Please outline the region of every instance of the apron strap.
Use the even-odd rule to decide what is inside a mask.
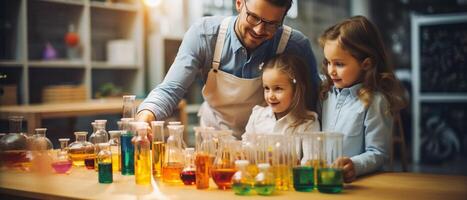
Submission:
[[[283,28],[283,30],[278,47],[276,51],[276,54],[280,54],[284,52],[286,46],[290,37],[292,30],[292,28],[288,26],[284,25]]]
[[[220,65],[221,56],[224,44],[225,38],[229,23],[230,23],[231,17],[224,18],[220,26],[216,42],[214,54],[212,63],[212,67],[214,70],[218,70]]]

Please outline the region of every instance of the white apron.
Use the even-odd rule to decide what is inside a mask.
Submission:
[[[256,78],[250,79],[240,78],[228,73],[219,70],[221,57],[226,34],[231,17],[228,17],[223,20],[219,30],[218,36],[215,47],[214,55],[212,63],[212,67],[208,73],[207,80],[203,88],[202,93],[205,101],[201,106],[198,115],[200,118],[200,125],[213,127],[217,129],[230,129],[234,131],[234,135],[238,138],[243,134],[253,107],[262,103],[264,99],[261,76]],[[292,30],[289,26],[284,26],[284,28],[276,54],[282,53],[286,46]]]

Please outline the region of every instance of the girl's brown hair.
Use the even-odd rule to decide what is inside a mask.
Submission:
[[[319,41],[320,46],[324,48],[326,41],[337,41],[341,48],[349,53],[361,63],[366,59],[369,59],[369,67],[363,69],[363,76],[362,87],[358,92],[358,97],[363,103],[366,108],[371,104],[374,92],[381,92],[389,103],[389,108],[390,114],[394,116],[406,105],[406,101],[403,97],[403,89],[400,83],[396,78],[394,74],[393,69],[388,60],[385,48],[378,30],[369,20],[362,16],[356,16],[345,20],[329,28],[320,36]],[[325,58],[322,65],[322,71],[327,78],[322,82],[320,96],[321,100],[326,99],[328,93],[333,85],[333,83],[328,73]]]
[[[308,114],[310,113],[306,111],[316,111],[316,107],[318,98],[318,91],[314,91],[313,89],[318,87],[313,87],[311,73],[307,64],[299,57],[294,55],[288,54],[279,54],[271,59],[263,66],[262,71],[264,72],[265,70],[272,69],[278,70],[286,74],[290,77],[290,82],[293,87],[293,95],[292,102],[288,110],[288,113],[295,117],[295,122],[291,124],[291,127],[295,127],[301,124],[306,120],[317,120],[314,115]]]

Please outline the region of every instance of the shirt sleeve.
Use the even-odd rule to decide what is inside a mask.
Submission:
[[[242,140],[245,140],[246,136],[247,135],[252,133],[256,133],[255,126],[255,120],[257,116],[259,111],[260,111],[260,107],[256,105],[252,108],[252,112],[250,116],[246,126],[245,128],[245,132],[246,133],[242,134]]]
[[[203,27],[203,23],[201,22],[195,24],[186,32],[176,57],[162,83],[157,86],[152,90],[144,101],[139,105],[138,112],[142,110],[148,110],[154,113],[154,114],[158,120],[163,119],[171,115],[173,111],[177,106],[180,100],[182,99],[188,88],[191,85],[202,66],[201,66],[204,61],[206,54],[205,52],[206,42],[202,40],[202,35],[200,31]]]
[[[366,114],[364,122],[365,146],[365,151],[361,154],[351,157],[353,163],[356,171],[357,176],[367,174],[375,171],[381,169],[385,161],[388,159],[389,155],[390,141],[393,128],[393,118],[388,110],[388,103],[382,95],[376,95]]]

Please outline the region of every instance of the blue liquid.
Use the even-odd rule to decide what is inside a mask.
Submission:
[[[113,181],[112,167],[112,163],[99,163],[98,166],[98,179],[99,183],[112,183]]]
[[[326,168],[321,168],[319,169],[318,170],[318,189],[320,192],[327,193],[338,193],[342,191],[343,187],[343,173],[342,169]]]
[[[298,167],[294,167],[293,170],[293,179],[294,187],[296,191],[308,192],[313,190],[314,186],[314,169],[313,167],[305,166],[302,166]]]
[[[133,135],[130,133],[126,133],[121,135],[121,169],[122,175],[134,175],[134,146],[131,140],[132,140]]]

